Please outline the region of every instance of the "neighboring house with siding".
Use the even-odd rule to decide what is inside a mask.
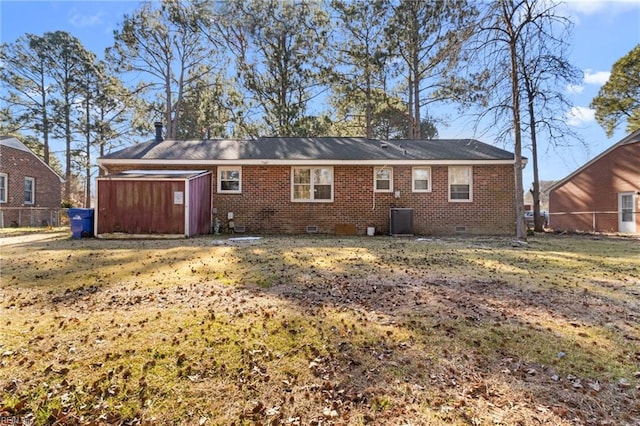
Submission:
[[[38,156],[15,137],[5,136],[0,136],[0,226],[6,227],[13,226],[40,226],[44,224],[57,225],[58,211],[61,206],[61,195],[63,179]]]
[[[144,170],[153,175],[166,170],[180,170],[211,171],[213,179],[211,186],[212,224],[219,220],[224,230],[232,226],[237,231],[264,233],[288,233],[365,234],[370,226],[379,234],[395,233],[389,218],[397,211],[403,234],[449,235],[462,233],[508,235],[514,234],[516,218],[514,198],[514,154],[476,140],[404,140],[384,141],[355,138],[326,137],[318,138],[292,138],[265,137],[255,140],[154,140],[126,148],[97,159],[103,176]],[[98,204],[98,234],[101,216],[118,206]]]
[[[621,140],[563,179],[557,182],[550,188],[549,201],[550,218],[549,226],[557,231],[617,232],[624,233],[640,233],[640,130],[637,130]]]

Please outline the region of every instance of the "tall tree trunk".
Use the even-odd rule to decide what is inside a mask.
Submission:
[[[70,201],[71,199],[71,191],[72,169],[72,160],[71,141],[72,137],[71,132],[70,107],[68,98],[65,98],[64,116],[65,126],[66,155],[65,168],[65,195],[64,193],[65,200]]]
[[[413,97],[414,103],[413,121],[414,123],[413,127],[414,129],[412,137],[414,139],[421,139],[420,112],[420,82],[419,68],[420,66],[417,48],[414,53],[413,60],[413,70],[414,74],[413,81],[413,89],[412,87],[414,93]],[[417,42],[417,33],[416,35],[416,44]]]
[[[412,89],[413,87],[413,82],[412,75],[413,74],[409,73],[408,82],[409,93],[408,106],[408,125],[407,138],[412,140],[415,131],[414,126],[415,123],[413,119],[413,105],[414,101],[413,97],[414,93]]]
[[[373,139],[372,118],[372,97],[371,88],[372,84],[371,79],[372,79],[371,74],[369,69],[367,69],[366,82],[366,99],[365,122],[365,131],[367,139]]]
[[[524,215],[523,183],[522,172],[523,167],[522,148],[519,83],[517,60],[517,38],[513,30],[513,26],[508,12],[504,9],[505,23],[507,25],[510,38],[509,44],[510,60],[510,64],[512,105],[514,140],[514,152],[515,160],[514,165],[515,187],[516,233],[516,237],[522,240],[526,240],[526,229]]]
[[[538,169],[537,140],[536,124],[534,106],[534,98],[532,89],[527,86],[528,105],[531,134],[532,153],[533,175],[533,186],[532,190],[534,214],[534,228],[535,232],[543,232],[543,219],[540,213],[540,189]]]
[[[41,89],[42,120],[43,126],[43,138],[44,156],[44,160],[47,165],[50,165],[50,158],[49,135],[49,126],[47,110],[46,101],[46,85],[43,74],[41,77],[40,85]]]
[[[89,97],[86,100],[86,128],[85,132],[86,138],[86,151],[85,178],[85,197],[84,204],[85,208],[91,208],[91,158],[90,154],[91,142],[91,138],[90,134],[91,130],[90,119],[90,106]]]
[[[175,132],[173,119],[172,114],[172,108],[173,102],[171,90],[171,80],[170,75],[172,74],[169,71],[165,76],[165,97],[166,101],[165,110],[166,134],[166,139],[175,139]],[[169,66],[166,67],[169,68]]]

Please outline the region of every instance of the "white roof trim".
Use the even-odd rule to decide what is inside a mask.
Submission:
[[[8,147],[26,152],[31,154],[53,173],[57,176],[60,182],[64,182],[64,178],[63,178],[36,154],[30,149],[16,138],[14,137],[4,139],[0,139],[0,144]]]
[[[564,178],[556,182],[548,188],[548,192],[552,191],[566,183],[574,177],[611,152],[616,149],[620,146],[625,145],[631,143],[640,143],[640,128],[625,137],[577,169]]]
[[[202,173],[200,174],[212,173],[207,170],[176,170],[172,169],[170,170],[127,170],[119,173],[126,174],[139,174],[143,175],[162,174],[171,175],[176,174],[174,175],[185,174],[195,174]]]
[[[247,159],[241,160],[237,159],[227,160],[177,160],[155,159],[102,159],[97,161],[100,166],[113,165],[166,165],[183,166],[187,165],[202,166],[249,165],[322,165],[426,165],[513,165],[515,160],[421,160],[417,159],[413,160],[334,160],[312,159],[298,160],[276,159]]]

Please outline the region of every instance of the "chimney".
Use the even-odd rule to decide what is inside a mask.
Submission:
[[[162,122],[158,121],[154,123],[155,127],[155,142],[162,142],[163,139],[162,136],[163,125]]]

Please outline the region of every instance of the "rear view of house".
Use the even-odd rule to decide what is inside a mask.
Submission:
[[[23,226],[58,225],[62,185],[63,179],[39,157],[15,137],[0,136],[0,227]]]
[[[167,140],[157,139],[120,150],[98,159],[103,176],[98,179],[98,233],[115,231],[113,217],[130,208],[124,200],[114,196],[103,197],[106,186],[124,187],[125,177],[135,175],[136,181],[128,180],[127,190],[132,196],[143,193],[166,172],[210,172],[211,182],[207,190],[210,197],[201,201],[200,208],[210,201],[209,233],[217,223],[222,231],[299,234],[310,233],[363,235],[369,233],[399,235],[514,234],[516,219],[514,197],[514,154],[476,140],[409,140],[385,141],[360,138],[287,138],[265,137],[254,140]],[[117,231],[126,233],[159,232],[161,219],[154,218],[151,206],[130,213],[140,215],[147,211],[146,222],[155,224],[146,231],[132,220],[119,222]],[[180,203],[195,204],[194,198],[180,195],[182,190],[171,187],[169,195],[155,197],[166,208],[180,211]],[[174,221],[184,222],[177,216]]]
[[[555,230],[600,232],[640,233],[640,130],[637,130],[623,139],[565,178],[556,183],[550,188],[549,203],[550,214],[549,225]]]

